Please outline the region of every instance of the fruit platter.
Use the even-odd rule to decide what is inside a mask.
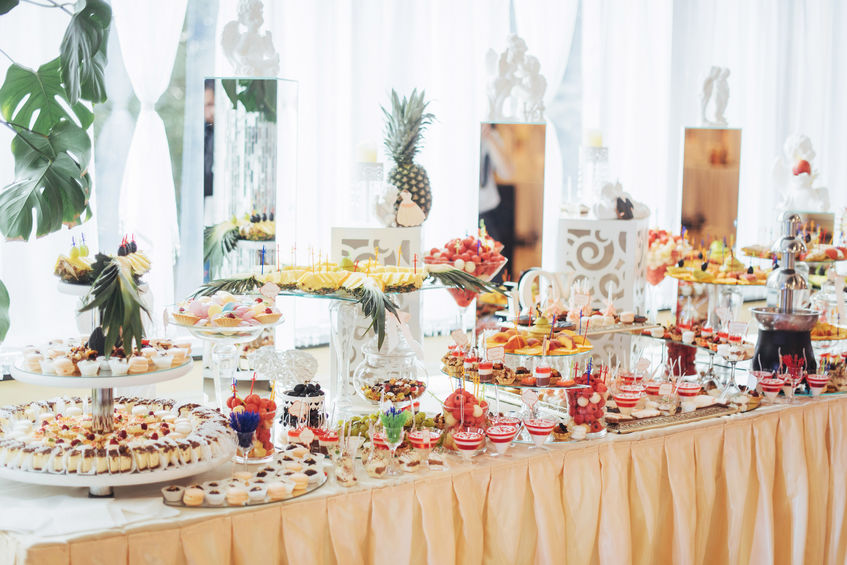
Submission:
[[[93,260],[83,234],[79,246],[72,238],[72,244],[67,256],[60,254],[54,267],[54,275],[58,277],[62,283],[73,285],[88,286],[92,285],[108,263],[113,260],[130,271],[134,276],[141,276],[150,270],[151,262],[143,252],[139,251],[134,238],[130,239],[124,236],[115,256],[97,253]]]

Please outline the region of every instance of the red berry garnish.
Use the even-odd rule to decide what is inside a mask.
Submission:
[[[151,439],[155,440],[159,439],[158,433],[154,432],[151,434]]]

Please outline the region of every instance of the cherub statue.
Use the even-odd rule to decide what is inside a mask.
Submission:
[[[719,125],[724,126],[728,123],[724,115],[728,103],[729,93],[729,88],[727,79],[730,73],[729,68],[723,68],[716,82],[715,95],[715,117],[714,122]]]
[[[279,73],[279,57],[274,47],[271,33],[267,31],[263,33],[259,31],[264,22],[263,15],[263,5],[261,0],[240,0],[238,6],[238,20],[228,22],[222,30],[221,43],[225,55],[232,66],[236,75],[243,76],[266,77],[276,77]],[[241,26],[245,28],[242,32]]]
[[[717,79],[720,73],[720,67],[712,66],[704,81],[700,99],[701,119],[701,123],[705,125],[709,124],[710,121],[707,117],[707,109],[711,100],[714,83]]]
[[[545,79],[540,73],[540,64],[537,58],[527,55],[527,46],[523,39],[513,34],[508,37],[506,49],[498,57],[495,51],[490,49],[486,55],[487,68],[491,77],[488,82],[487,91],[489,102],[488,120],[499,121],[505,119],[522,119],[526,121],[544,121],[544,109],[543,98],[547,84]],[[504,108],[508,102],[510,106],[508,112]],[[516,116],[520,110],[523,116]]]
[[[813,211],[820,212],[829,211],[830,200],[827,187],[812,187],[819,173],[813,169],[813,164],[816,154],[810,140],[806,135],[795,133],[788,137],[784,145],[782,158],[777,157],[774,163],[772,176],[773,182],[781,196],[780,209],[794,211]]]

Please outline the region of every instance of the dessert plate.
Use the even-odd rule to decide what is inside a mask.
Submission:
[[[148,385],[178,378],[188,373],[193,365],[193,360],[189,358],[184,364],[174,367],[142,373],[114,376],[108,371],[102,371],[98,376],[90,377],[49,375],[30,371],[20,366],[21,360],[11,368],[11,376],[18,381],[41,386],[75,388],[105,388]]]

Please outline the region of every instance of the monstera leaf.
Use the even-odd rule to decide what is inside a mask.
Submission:
[[[0,0],[0,15],[4,14],[8,12],[12,9],[19,4],[19,0]],[[2,336],[0,336],[0,340],[2,340]]]
[[[103,0],[87,0],[84,6],[73,15],[64,35],[60,48],[61,74],[69,102],[74,105],[81,99],[99,103],[106,100],[104,69],[107,63],[106,48],[112,8]]]
[[[90,178],[86,171],[90,158],[91,147],[89,138],[83,129],[70,122],[62,121],[53,128],[48,136],[20,129],[12,142],[12,151],[15,158],[16,181],[0,193],[0,231],[8,239],[29,239],[33,230],[32,210],[36,211],[36,233],[39,237],[58,230],[64,225],[75,225],[81,222],[83,214],[89,215]]]
[[[93,113],[80,102],[70,105],[72,113],[68,112],[59,101],[66,102],[66,91],[62,84],[61,67],[61,59],[57,57],[34,71],[16,64],[10,65],[3,84],[0,88],[0,111],[4,119],[14,125],[47,135],[53,126],[62,120],[73,121],[73,115],[77,118],[81,127],[86,130],[93,121]]]
[[[9,310],[10,302],[10,298],[7,290],[1,280],[0,283],[0,344],[3,341],[10,325]]]

